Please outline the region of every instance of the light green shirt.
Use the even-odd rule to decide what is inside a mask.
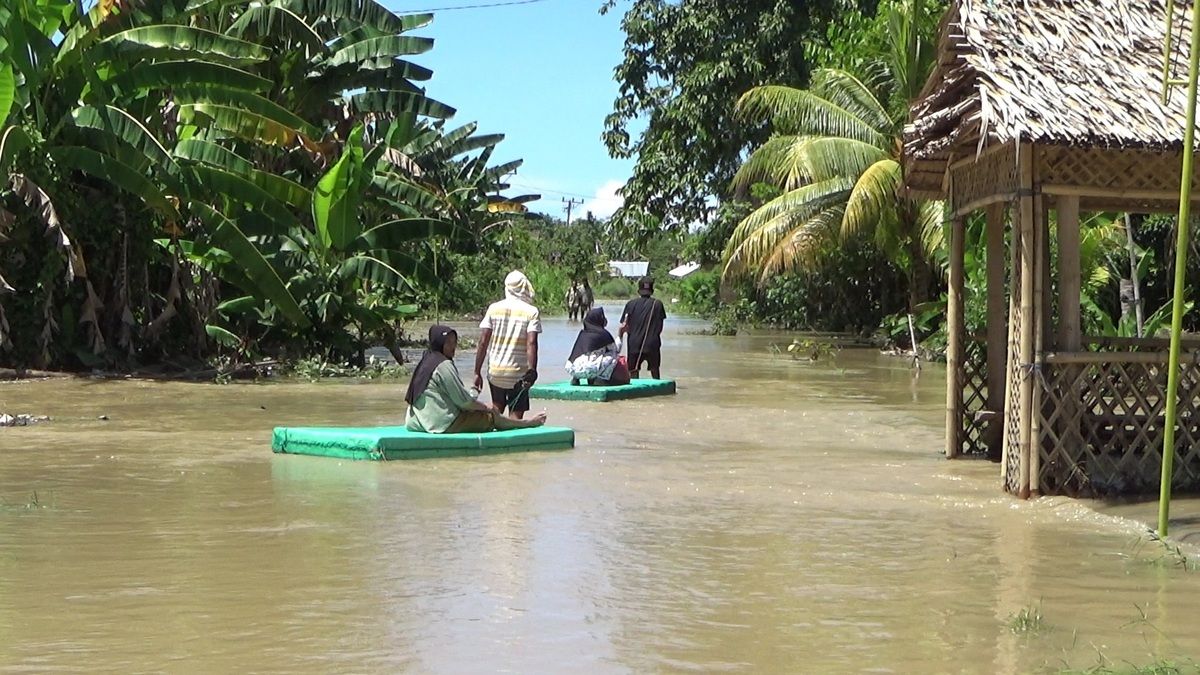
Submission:
[[[426,389],[408,409],[406,419],[406,429],[413,431],[433,433],[444,433],[463,411],[471,408],[475,401],[475,396],[464,387],[456,367],[452,361],[446,360],[437,366]]]

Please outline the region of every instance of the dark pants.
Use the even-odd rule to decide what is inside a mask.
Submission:
[[[520,382],[514,388],[508,389],[499,387],[489,382],[491,397],[494,406],[502,412],[506,409],[513,413],[520,413],[527,412],[530,408],[530,400],[527,386]]]
[[[655,379],[660,379],[661,352],[658,350],[630,354],[628,364],[633,378],[638,378],[641,365],[644,361],[650,370],[651,376]]]

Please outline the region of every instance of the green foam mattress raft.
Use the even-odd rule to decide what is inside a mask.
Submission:
[[[630,384],[615,386],[601,386],[573,385],[568,381],[536,385],[530,389],[531,398],[546,399],[601,402],[614,401],[656,396],[672,395],[676,393],[676,385],[673,380],[643,379],[635,379]]]
[[[349,427],[276,427],[273,433],[272,448],[275,453],[298,454],[358,460],[398,460],[478,455],[515,452],[571,449],[574,445],[574,430],[566,428],[547,426],[485,433],[436,434],[410,431],[400,426],[359,428]]]

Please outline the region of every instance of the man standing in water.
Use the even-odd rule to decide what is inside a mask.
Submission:
[[[640,297],[627,302],[622,315],[619,332],[622,337],[628,333],[630,337],[627,343],[629,356],[628,364],[633,378],[638,378],[641,364],[646,363],[653,379],[660,379],[661,353],[661,335],[666,317],[665,307],[662,302],[653,297],[654,283],[652,277],[646,276],[639,281],[638,293]]]
[[[572,280],[570,288],[568,289],[564,299],[568,312],[569,321],[574,321],[583,315],[580,309],[580,293],[577,280]]]
[[[482,371],[485,357],[489,363],[488,378],[493,408],[500,414],[507,408],[514,419],[523,419],[530,406],[528,393],[537,378],[538,350],[538,334],[542,332],[539,310],[533,305],[535,292],[528,279],[522,272],[513,270],[505,279],[505,299],[490,305],[480,325],[481,335],[475,362],[475,388],[482,390],[483,380]]]
[[[586,276],[583,280],[581,288],[581,300],[580,317],[585,316],[594,306],[595,300],[593,291]]]

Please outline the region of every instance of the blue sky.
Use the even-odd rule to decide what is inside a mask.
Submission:
[[[412,60],[434,70],[434,77],[426,84],[429,96],[459,109],[452,123],[479,122],[481,132],[507,134],[494,156],[498,162],[521,158],[525,162],[513,180],[513,193],[539,192],[544,198],[530,205],[533,210],[562,215],[563,197],[586,200],[582,209],[577,205],[573,215],[591,209],[599,216],[608,216],[620,203],[614,193],[631,174],[632,161],[610,159],[600,138],[604,120],[618,91],[611,72],[621,59],[624,36],[620,28],[621,5],[604,17],[597,12],[602,0],[541,0],[532,4],[436,12],[432,24],[412,34],[435,38],[434,50]],[[397,12],[494,2],[499,0],[382,0],[387,7]]]

